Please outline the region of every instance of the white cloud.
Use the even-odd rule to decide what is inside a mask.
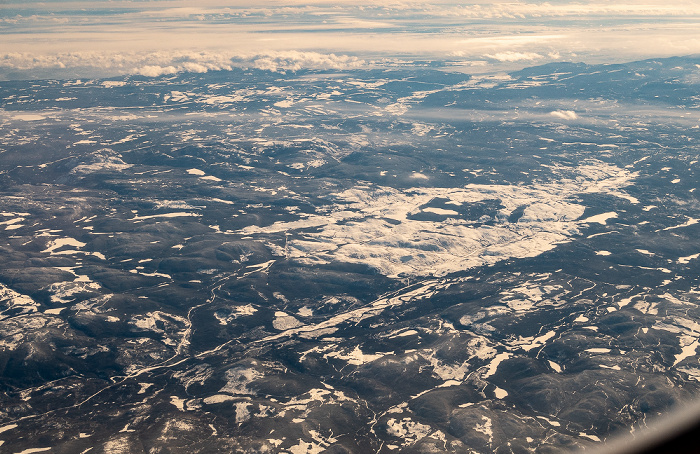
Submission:
[[[257,56],[253,58],[253,64],[256,68],[274,71],[290,70],[294,71],[304,68],[327,69],[347,69],[360,67],[366,65],[366,62],[355,57],[345,55],[325,54],[314,52],[310,52],[289,51],[287,52],[273,52]]]
[[[60,53],[52,55],[38,55],[30,53],[8,53],[0,56],[0,66],[16,70],[49,69],[82,68],[96,68],[108,73],[135,74],[152,77],[183,72],[205,73],[209,71],[230,70],[235,67],[253,67],[264,70],[277,71],[308,69],[345,69],[366,66],[366,62],[354,56],[295,51],[277,52],[269,52],[258,54],[239,54],[232,52],[161,51],[136,53],[84,52]]]
[[[411,179],[424,180],[429,180],[429,177],[422,173],[417,172],[413,172],[410,177]]]
[[[555,111],[551,111],[550,115],[566,120],[575,120],[579,117],[578,116],[575,111],[567,110],[559,110]]]
[[[153,65],[146,65],[146,66],[135,68],[134,73],[137,74],[149,77],[155,77],[167,74],[172,74],[177,72],[177,68],[173,66],[164,67]]]
[[[485,57],[502,62],[530,61],[540,60],[545,57],[537,53],[533,52],[521,52],[507,51],[493,54],[486,54]]]

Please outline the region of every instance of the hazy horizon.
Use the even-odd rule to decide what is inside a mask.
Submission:
[[[102,77],[129,74],[152,76],[182,72],[202,72],[245,66],[271,70],[374,68],[410,64],[418,61],[441,62],[456,70],[473,73],[497,72],[557,61],[596,63],[615,63],[700,53],[700,2],[627,2],[620,4],[604,1],[576,2],[472,2],[460,5],[456,2],[405,2],[383,1],[368,7],[356,1],[332,2],[267,1],[263,2],[237,2],[209,1],[192,6],[182,1],[4,2],[1,7],[0,79],[24,79],[51,77]]]

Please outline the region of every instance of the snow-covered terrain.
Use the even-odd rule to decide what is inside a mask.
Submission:
[[[267,56],[250,68],[164,73],[153,67],[140,76],[0,82],[0,385],[0,449],[11,453],[262,452],[565,452],[604,442],[614,435],[641,431],[649,422],[700,396],[700,312],[697,117],[697,57],[610,65],[555,63],[505,74],[471,75],[448,66],[402,64],[377,68],[324,66],[317,70],[291,69],[297,60]],[[517,56],[494,52],[503,62]]]

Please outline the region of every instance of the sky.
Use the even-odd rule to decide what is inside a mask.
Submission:
[[[590,63],[610,63],[680,55],[700,54],[700,1],[578,1],[522,2],[506,1],[437,2],[380,0],[371,3],[352,0],[328,1],[265,0],[225,1],[220,0],[184,1],[33,1],[0,0],[0,78],[27,78],[64,74],[68,76],[136,74],[154,76],[184,71],[200,72],[243,65],[279,71],[306,68],[339,69],[398,65],[437,61],[466,72],[493,72],[558,61],[580,61]]]

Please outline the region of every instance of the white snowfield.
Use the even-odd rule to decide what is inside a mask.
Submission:
[[[255,235],[294,232],[284,248],[284,256],[302,263],[321,264],[333,261],[368,265],[386,276],[439,276],[482,265],[490,265],[502,260],[536,256],[572,239],[582,225],[615,217],[612,213],[580,220],[585,209],[576,196],[587,193],[606,193],[636,203],[635,199],[624,192],[623,188],[630,184],[636,173],[595,160],[590,160],[575,168],[553,167],[552,171],[561,178],[555,181],[524,186],[512,185],[469,185],[459,188],[419,187],[402,190],[386,187],[359,186],[331,196],[335,203],[322,214],[313,214],[295,221],[275,223],[265,227],[249,226],[238,232],[245,235]],[[486,220],[494,220],[486,225],[482,219],[463,219],[457,211],[426,207],[434,199],[446,200],[450,206],[460,206],[488,201],[500,203],[501,207]],[[448,216],[444,221],[415,220],[411,217],[420,212]],[[523,209],[522,216],[510,223],[509,216],[518,208]],[[282,248],[277,248],[274,252],[281,255]]]

